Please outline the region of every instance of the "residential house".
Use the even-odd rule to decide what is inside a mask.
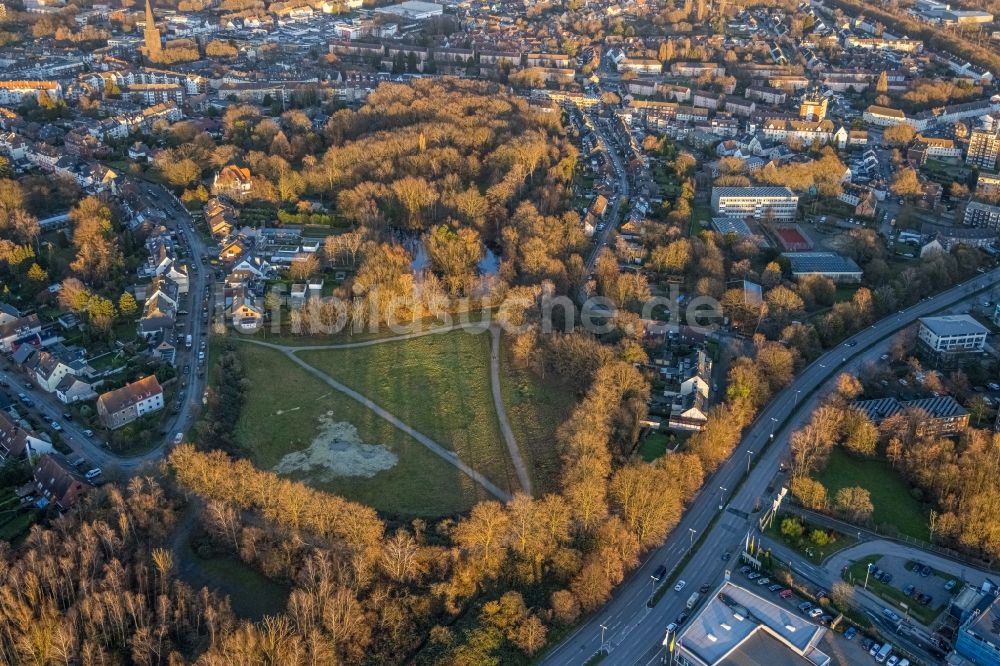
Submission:
[[[93,488],[79,472],[59,453],[50,453],[40,457],[35,465],[33,472],[33,478],[36,491],[41,495],[44,501],[42,505],[54,504],[59,511],[65,511],[71,508],[81,497]]]
[[[34,378],[37,385],[43,390],[49,393],[53,393],[64,377],[71,375],[75,376],[81,373],[87,366],[86,362],[67,353],[59,350],[52,352],[45,350],[38,352],[38,361],[34,368]]]
[[[153,374],[142,379],[115,390],[103,393],[98,397],[96,405],[98,414],[104,426],[113,430],[121,427],[145,415],[159,410],[164,407],[164,400],[162,388]]]
[[[223,195],[238,200],[242,200],[250,194],[252,189],[252,181],[250,169],[230,164],[224,167],[214,178],[212,188],[212,195]]]
[[[25,429],[11,418],[7,413],[0,411],[0,465],[13,460],[26,459],[33,462],[38,456],[53,452],[53,447],[51,443],[33,436]]]
[[[143,314],[138,322],[138,334],[147,341],[174,328],[178,307],[178,285],[168,278],[162,277],[156,277],[152,282],[144,305]]]
[[[73,375],[66,375],[55,388],[55,393],[57,397],[62,403],[67,404],[93,399],[97,396],[92,384]]]
[[[663,395],[670,400],[670,412],[668,422],[668,428],[676,430],[700,430],[707,421],[708,404],[712,388],[711,374],[713,365],[710,357],[704,350],[699,348],[685,355],[678,356],[669,351],[665,358],[656,360],[661,376],[667,381]]]
[[[7,352],[14,351],[20,344],[29,343],[40,344],[41,322],[35,313],[0,324],[0,351]]]
[[[254,332],[263,324],[264,314],[263,303],[258,301],[253,291],[243,286],[234,290],[230,300],[228,312],[234,328],[242,332]]]

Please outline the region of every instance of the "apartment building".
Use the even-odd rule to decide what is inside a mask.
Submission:
[[[799,107],[799,116],[802,120],[811,121],[822,121],[826,116],[828,109],[828,98],[822,94],[816,93],[804,95]]]
[[[145,415],[159,410],[164,407],[164,400],[162,388],[153,374],[142,379],[115,390],[101,394],[97,400],[96,406],[98,414],[104,426],[110,429],[117,429]]]
[[[995,229],[1000,229],[1000,206],[992,205],[976,201],[972,201],[967,204],[965,211],[963,220],[965,225]]]
[[[966,156],[966,163],[981,169],[994,170],[996,166],[998,157],[1000,157],[1000,133],[981,129],[973,129],[970,134],[968,150]]]
[[[58,100],[62,98],[62,87],[57,81],[39,81],[17,80],[15,81],[0,81],[0,104],[10,106],[17,106],[23,103],[26,98],[39,99],[43,93],[53,100]]]

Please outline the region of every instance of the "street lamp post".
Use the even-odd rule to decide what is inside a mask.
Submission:
[[[725,492],[728,490],[724,487],[720,486],[720,493],[719,508],[720,512],[723,508],[724,504],[724,498]]]
[[[694,535],[695,535],[697,531],[693,528],[689,528],[690,543],[689,547],[693,547],[693,543]]]
[[[866,575],[864,585],[864,589],[867,590],[867,585],[870,572],[873,565],[870,561],[867,565],[866,571]]]
[[[600,624],[601,632],[601,642],[599,652],[603,653],[605,646],[605,633],[608,627],[604,624]]]
[[[797,402],[799,398],[800,392],[801,394],[801,389],[797,389],[795,392],[795,398],[793,403],[793,407],[797,405]]]
[[[746,449],[747,459],[747,474],[750,474],[751,459],[754,454],[754,451],[748,449],[747,451]]]
[[[774,417],[771,417],[770,419],[772,423],[771,430],[770,439],[773,440],[776,426],[777,422],[778,424],[778,419]]]

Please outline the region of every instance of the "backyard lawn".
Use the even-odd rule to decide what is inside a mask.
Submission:
[[[817,478],[826,488],[831,501],[839,489],[846,487],[859,486],[869,491],[874,509],[873,520],[882,530],[893,525],[901,534],[929,542],[929,528],[927,511],[910,495],[910,488],[886,462],[881,460],[861,460],[851,456],[838,447],[831,453],[827,466]]]
[[[368,397],[412,427],[453,451],[465,462],[502,488],[511,491],[518,490],[516,474],[502,439],[492,400],[489,369],[490,337],[488,333],[471,334],[465,331],[452,332],[360,348],[298,352],[301,359]]]
[[[366,504],[388,514],[400,516],[438,516],[467,510],[477,501],[489,496],[480,486],[417,442],[356,402],[338,393],[277,352],[247,343],[238,345],[250,388],[236,430],[237,437],[257,465],[270,470],[289,453],[307,450],[320,433],[321,416],[337,422],[348,422],[357,428],[358,437],[365,445],[382,445],[398,457],[396,464],[369,477],[295,473],[289,475],[303,480],[318,489],[335,493]],[[421,392],[416,404],[427,406],[427,401]],[[333,364],[349,361],[330,357]]]
[[[554,381],[545,381],[529,371],[518,367],[513,363],[508,346],[502,338],[500,364],[501,395],[514,436],[530,473],[536,496],[557,491],[560,467],[559,455],[554,435],[559,426],[567,420],[576,402],[576,396],[567,388]]]

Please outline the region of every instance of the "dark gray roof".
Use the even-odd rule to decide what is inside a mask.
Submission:
[[[969,315],[963,314],[947,315],[935,317],[924,317],[918,319],[922,324],[938,337],[975,334],[989,334],[988,329]]]
[[[907,401],[900,401],[895,398],[886,398],[855,401],[852,405],[866,414],[870,420],[876,423],[905,409],[912,408],[918,408],[926,412],[929,417],[938,418],[961,416],[968,414],[967,410],[963,407],[951,396],[940,396]]]
[[[812,273],[835,274],[851,273],[861,275],[863,271],[853,259],[830,252],[786,252],[783,256],[790,259],[792,273]]]

